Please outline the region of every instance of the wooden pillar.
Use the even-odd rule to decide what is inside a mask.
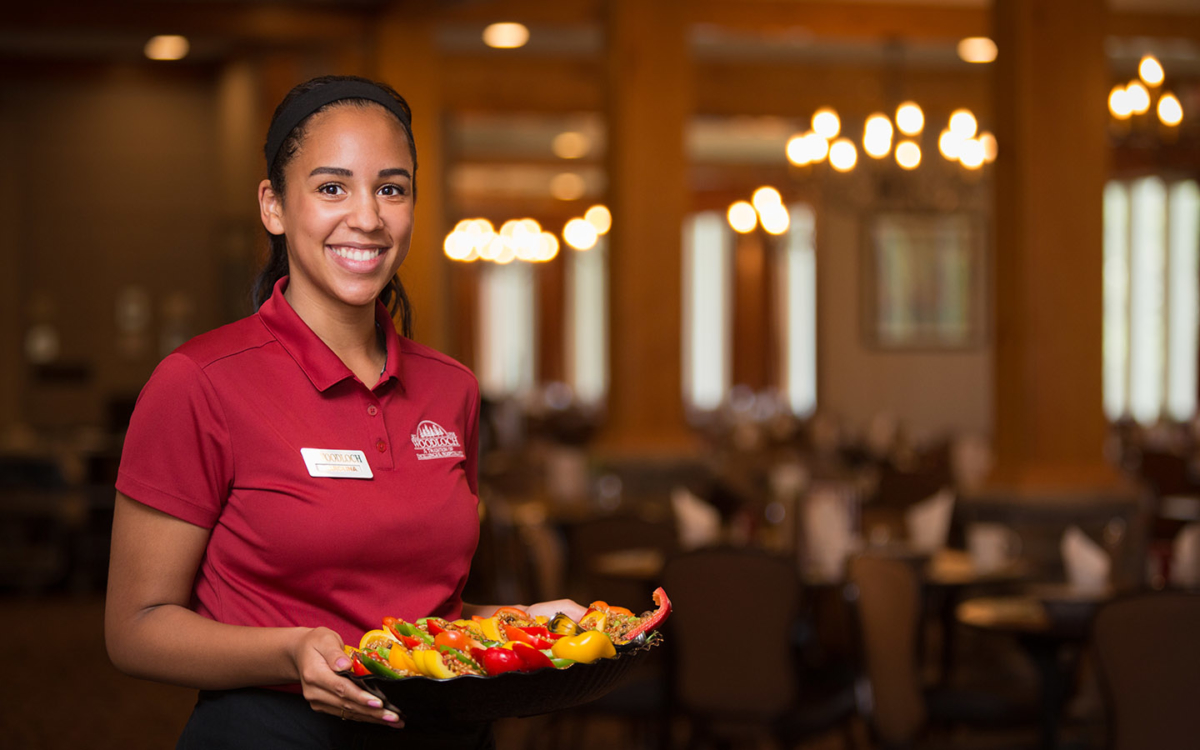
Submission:
[[[1106,0],[1007,0],[994,4],[995,38],[1000,52],[995,65],[996,134],[1001,148],[996,168],[994,296],[996,334],[994,391],[996,466],[994,485],[1033,489],[1111,485],[1114,476],[1101,455],[1107,427],[1102,408],[1102,199],[1109,155],[1106,106],[1109,76],[1105,51]]]
[[[398,9],[382,13],[376,28],[375,53],[375,77],[393,86],[409,103],[413,113],[412,127],[418,155],[415,225],[409,253],[399,273],[412,305],[416,340],[445,352],[451,343],[449,335],[450,291],[448,261],[443,254],[442,245],[446,231],[444,211],[444,158],[442,144],[441,62],[436,44],[434,20],[411,9],[402,11]]]
[[[641,455],[679,453],[691,447],[693,441],[684,417],[681,376],[681,229],[687,206],[687,162],[684,134],[692,106],[692,71],[684,0],[613,0],[608,3],[607,53],[610,202],[613,218],[609,259],[610,277],[610,380],[607,421],[599,442],[603,450]]]

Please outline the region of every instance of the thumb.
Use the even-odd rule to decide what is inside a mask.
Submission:
[[[342,639],[337,633],[330,630],[326,630],[316,645],[318,651],[330,667],[335,671],[340,671],[350,669],[352,662],[345,649]]]

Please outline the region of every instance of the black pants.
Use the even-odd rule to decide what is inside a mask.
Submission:
[[[351,721],[343,721],[339,717],[314,711],[301,695],[266,689],[250,688],[225,691],[201,691],[195,708],[176,746],[176,750],[351,750],[398,750],[410,748],[437,750],[494,750],[495,746],[490,724],[424,726],[405,716],[406,727],[398,729]]]

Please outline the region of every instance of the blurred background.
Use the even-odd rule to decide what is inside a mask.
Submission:
[[[100,633],[114,487],[123,433],[138,392],[159,360],[190,337],[251,313],[250,284],[266,247],[254,197],[272,108],[294,84],[319,74],[358,74],[389,82],[412,104],[419,161],[416,233],[401,276],[415,307],[415,337],[471,366],[481,381],[481,539],[468,599],[523,603],[565,595],[649,610],[655,585],[680,592],[667,644],[619,690],[583,711],[501,723],[500,746],[681,746],[721,740],[748,746],[876,747],[946,742],[955,747],[1100,747],[1113,740],[1122,684],[1143,685],[1140,708],[1161,714],[1155,747],[1198,730],[1172,701],[1194,689],[1196,676],[1165,669],[1192,652],[1166,635],[1117,636],[1121,603],[1166,600],[1180,623],[1200,581],[1200,3],[1189,0],[110,0],[10,8],[0,25],[0,221],[0,631],[17,659],[0,689],[0,730],[19,747],[170,747],[195,695],[122,677],[107,664]],[[749,619],[771,659],[719,658],[731,621]],[[1133,658],[1148,673],[1122,681],[1105,645],[1165,644],[1167,656]]]

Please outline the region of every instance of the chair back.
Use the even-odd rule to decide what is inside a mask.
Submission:
[[[1093,642],[1100,676],[1104,686],[1110,717],[1110,746],[1113,750],[1195,748],[1200,740],[1200,713],[1197,709],[1197,697],[1200,693],[1200,595],[1178,592],[1159,592],[1115,600],[1102,608],[1093,622]]]
[[[849,570],[851,579],[857,590],[861,648],[865,671],[871,689],[872,703],[869,720],[873,731],[886,746],[909,745],[926,722],[926,706],[922,689],[917,651],[920,616],[920,586],[917,573],[912,560],[865,554],[851,560]]]
[[[567,544],[568,594],[585,604],[598,599],[639,611],[641,607],[650,605],[650,594],[654,587],[649,582],[625,578],[614,578],[597,573],[591,566],[597,557],[606,553],[632,549],[650,549],[669,555],[677,548],[674,520],[668,516],[648,518],[627,513],[591,519],[571,525],[566,534]]]
[[[680,707],[690,713],[734,719],[772,718],[796,704],[797,690],[791,638],[799,610],[800,584],[794,561],[753,550],[726,548],[706,548],[669,559],[662,576],[663,586],[672,599],[673,611],[668,624],[673,649],[676,698]]]

